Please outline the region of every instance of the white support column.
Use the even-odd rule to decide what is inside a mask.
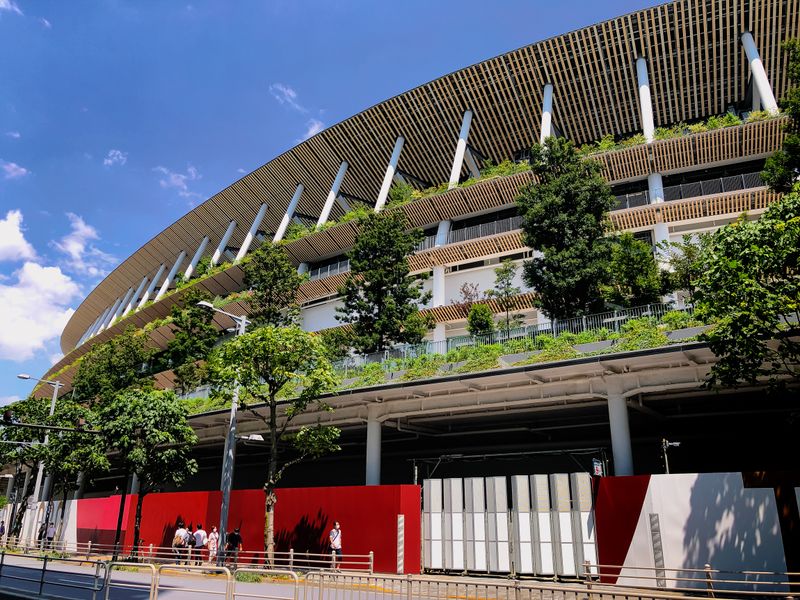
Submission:
[[[754,78],[751,83],[751,94],[752,98],[751,111],[761,111],[761,100],[758,88],[755,84]]]
[[[381,424],[378,418],[376,406],[368,406],[366,452],[366,474],[365,481],[366,485],[380,485],[381,459]]]
[[[549,83],[546,83],[543,89],[543,97],[540,140],[540,144],[543,144],[546,139],[552,135],[552,109],[553,85]]]
[[[478,164],[472,152],[468,147],[465,152],[465,161],[467,165],[471,177],[475,178],[479,178],[481,174],[480,166]]]
[[[204,236],[204,237],[195,253],[192,258],[184,273],[184,280],[189,280],[194,272],[195,269],[204,252],[209,241],[209,236]]]
[[[262,203],[256,216],[235,258],[234,263],[237,263],[245,257],[260,226],[267,209],[267,203]]]
[[[119,297],[112,306],[111,310],[108,313],[102,324],[98,330],[97,333],[101,332],[108,327],[110,323],[113,319],[120,304],[122,299],[123,298]]]
[[[432,280],[432,306],[437,307],[445,305],[446,301],[445,265],[437,265],[432,268],[433,273]],[[439,223],[435,240],[435,246],[439,247],[447,244],[449,234],[451,226],[451,221],[447,220]],[[444,323],[437,323],[434,328],[433,337],[433,342],[444,342],[446,339],[446,328]]]
[[[112,320],[112,322],[122,316],[124,310],[127,306],[133,295],[134,289],[133,287],[130,287],[126,293]]]
[[[93,323],[86,329],[82,337],[81,337],[76,345],[76,347],[80,346],[85,340],[89,338],[94,330],[98,325],[100,321],[104,315],[102,314],[97,317]]]
[[[349,203],[345,197],[340,194],[336,197],[336,201],[345,212],[349,212],[351,209],[351,207]]]
[[[210,264],[212,267],[217,265],[236,227],[236,222],[232,220],[221,239],[217,248],[212,256]]]
[[[779,110],[769,81],[765,71],[752,35],[750,32],[744,32],[741,36],[741,40],[748,60],[750,65],[751,77],[753,78],[754,88],[758,90],[758,95],[765,110],[775,114]]]
[[[294,215],[294,213],[301,197],[304,188],[302,184],[298,184],[285,213],[277,229],[272,243],[280,242],[285,234],[287,228]]]
[[[633,462],[627,403],[623,394],[622,383],[612,378],[607,380],[607,396],[609,419],[614,467],[614,474],[618,476],[633,475]]]
[[[342,161],[326,200],[317,222],[317,227],[324,225],[327,221],[334,203],[339,193],[339,190],[348,167],[347,161]]]
[[[111,309],[111,305],[104,310],[104,311],[90,332],[86,339],[88,339],[92,337],[97,334],[100,328],[101,328],[104,321]]]
[[[473,114],[471,110],[467,110],[464,114],[458,139],[449,181],[448,189],[452,189],[458,185],[466,148],[472,118]]]
[[[137,310],[141,308],[148,301],[165,269],[165,265],[166,264],[162,263],[156,273],[151,280],[145,292],[142,296],[137,306]]]
[[[132,310],[133,310],[148,281],[148,277],[145,275],[134,293],[131,297],[124,310],[122,314],[124,316],[128,314]]]
[[[639,93],[640,109],[642,121],[643,134],[648,143],[652,142],[654,138],[654,123],[652,103],[647,65],[645,57],[639,57],[636,61],[637,78]]]
[[[179,254],[173,266],[170,270],[154,299],[154,302],[159,301],[166,293],[186,255],[185,250],[182,250]]]
[[[396,140],[390,160],[386,170],[385,174],[374,209],[375,212],[379,212],[384,207],[393,181],[395,177],[400,155],[405,141],[401,135]]]

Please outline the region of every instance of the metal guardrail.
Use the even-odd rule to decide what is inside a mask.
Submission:
[[[668,201],[673,201],[760,187],[765,185],[760,176],[759,172],[750,173],[671,186],[663,187],[663,200]],[[644,191],[616,196],[618,204],[611,210],[620,210],[648,205],[650,201],[649,191]]]
[[[447,243],[451,244],[508,232],[521,228],[523,220],[523,216],[514,216],[502,219],[451,230],[448,235]]]
[[[102,561],[90,561],[48,556],[20,555],[9,554],[2,550],[0,554],[0,589],[25,595],[32,594],[41,597],[52,597],[57,595],[52,592],[52,588],[63,590],[78,589],[90,592],[93,600],[97,598],[98,592],[102,591],[107,577],[107,565]],[[80,566],[88,564],[94,565],[94,573],[78,573],[77,577],[83,577],[86,581],[79,581],[79,579],[68,579],[61,576],[48,578],[48,574],[64,573],[53,568],[54,564],[65,565],[74,564]],[[20,560],[14,561],[14,556]]]
[[[312,280],[321,279],[330,276],[350,271],[350,262],[348,258],[335,263],[321,267],[311,269],[309,272],[309,279]]]
[[[195,585],[190,587],[171,584],[168,591],[175,592],[188,592],[192,593],[192,597],[199,595],[206,595],[221,596],[228,600],[232,599],[233,587],[233,576],[231,570],[225,567],[181,565],[177,564],[165,564],[157,567],[155,593],[151,595],[151,600],[157,600],[163,576],[165,570],[192,572],[200,572],[204,574],[221,574],[225,579],[225,587],[224,591],[217,590],[210,586],[204,586],[200,588]]]
[[[146,589],[150,598],[154,598],[157,594],[158,582],[158,571],[155,565],[147,563],[142,563],[119,561],[115,561],[107,563],[107,569],[104,594],[104,600],[109,600],[110,590],[114,587],[130,590],[144,592]],[[149,585],[135,581],[113,582],[112,573],[114,569],[134,569],[138,572],[142,570],[146,570],[151,574]]]

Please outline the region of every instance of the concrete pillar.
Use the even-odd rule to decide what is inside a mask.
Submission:
[[[401,135],[396,140],[390,160],[386,170],[385,174],[378,196],[374,209],[375,212],[379,212],[385,204],[393,181],[395,176],[401,152],[405,141]]]
[[[643,133],[645,138],[648,143],[652,142],[654,138],[654,123],[652,103],[647,65],[645,57],[639,57],[636,61],[637,78],[639,93],[640,109],[641,113]]]
[[[473,113],[468,109],[463,116],[462,123],[458,139],[449,181],[448,189],[452,189],[458,185],[469,133]]]
[[[185,250],[182,250],[179,254],[173,266],[170,270],[161,287],[153,300],[156,302],[162,298],[166,293],[186,255]]]
[[[118,308],[121,303],[122,298],[120,297],[115,301],[107,315],[102,324],[98,329],[97,333],[101,332],[109,326],[115,315]]]
[[[758,88],[755,84],[754,77],[751,83],[751,94],[752,98],[751,111],[761,111],[761,100]]]
[[[477,162],[473,154],[468,147],[465,152],[465,161],[467,165],[471,177],[476,179],[480,177],[481,173],[480,167]]]
[[[204,252],[206,248],[209,241],[209,236],[204,236],[197,250],[193,256],[191,260],[184,273],[184,280],[189,280],[192,276],[196,267]]]
[[[112,322],[122,316],[123,313],[129,302],[132,298],[134,290],[135,289],[131,287],[126,293],[113,318]]]
[[[93,323],[88,327],[82,336],[77,343],[76,347],[80,346],[85,340],[89,338],[101,319],[102,315],[97,317]]]
[[[367,430],[366,451],[366,485],[380,485],[381,457],[381,424],[377,417],[377,407],[369,405],[368,410]]]
[[[346,172],[349,164],[344,160],[340,166],[324,205],[317,222],[317,227],[324,225],[327,221],[334,203],[337,197]]]
[[[618,476],[633,475],[633,463],[627,403],[622,391],[622,384],[612,379],[607,381],[607,397],[612,449],[614,464],[614,474]]]
[[[744,32],[741,36],[741,40],[748,60],[750,65],[750,69],[754,84],[754,89],[757,89],[761,104],[765,110],[775,114],[779,110],[769,81],[766,75],[765,71],[752,35],[750,32]]]
[[[283,237],[289,224],[291,221],[304,189],[302,184],[298,184],[285,213],[277,229],[272,243],[280,242]]]
[[[102,314],[94,329],[89,337],[92,337],[98,333],[101,329],[108,315],[111,310],[112,306],[108,306]]]
[[[256,216],[236,256],[234,262],[237,263],[245,257],[260,226],[267,209],[267,203],[262,203]]]
[[[142,296],[137,306],[137,310],[141,308],[148,301],[152,294],[165,269],[165,265],[166,264],[162,263],[156,273],[151,280],[145,292]]]
[[[552,135],[552,108],[553,86],[551,83],[546,83],[543,89],[543,97],[540,140],[540,144],[543,144],[546,139]]]
[[[213,266],[217,265],[236,227],[236,222],[232,220],[222,237],[219,244],[211,258],[210,265]]]
[[[652,204],[662,203],[664,200],[663,180],[661,174],[657,173],[652,173],[648,175],[648,184],[649,202]]]
[[[124,316],[128,314],[134,308],[148,281],[147,275],[146,277],[145,275],[134,293],[131,297],[129,301],[122,314]]]

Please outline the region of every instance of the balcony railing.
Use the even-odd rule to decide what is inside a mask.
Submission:
[[[672,201],[759,187],[764,185],[759,172],[744,174],[690,183],[664,187],[664,201]],[[619,210],[649,205],[650,199],[648,191],[634,193],[617,196],[617,205],[611,210]]]
[[[312,269],[309,272],[309,279],[312,280],[320,279],[341,273],[348,272],[350,269],[350,263],[349,259],[345,259],[338,262],[325,266]]]
[[[494,221],[470,226],[459,229],[451,230],[448,237],[448,244],[456,243],[488,236],[509,232],[520,228],[523,220],[521,216],[514,216]]]

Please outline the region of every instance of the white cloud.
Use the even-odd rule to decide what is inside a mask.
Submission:
[[[13,0],[0,0],[0,12],[12,12],[22,16],[23,14],[17,5]]]
[[[13,162],[7,162],[1,159],[0,160],[0,170],[3,171],[5,179],[18,179],[24,177],[30,173],[29,170]]]
[[[162,166],[156,166],[153,170],[163,175],[159,180],[159,185],[165,189],[173,189],[177,190],[179,196],[186,198],[197,198],[201,195],[190,190],[188,184],[203,177],[194,166],[188,165],[185,173],[174,172]]]
[[[21,227],[23,219],[21,211],[17,210],[9,210],[4,219],[0,220],[0,261],[27,260],[35,259],[36,255],[34,248],[25,238]]]
[[[244,174],[246,173],[246,170],[242,168],[238,168],[237,171],[237,173]]]
[[[274,83],[269,86],[269,93],[282,105],[286,105],[295,110],[302,113],[308,112],[306,108],[297,101],[298,96],[296,91],[291,87],[281,83]]]
[[[110,149],[106,157],[103,161],[103,166],[125,165],[128,157],[128,153],[115,149]]]
[[[78,285],[58,267],[45,267],[32,262],[26,262],[14,275],[17,280],[10,284],[0,284],[0,304],[3,308],[4,325],[0,330],[0,360],[24,361],[33,358],[36,353],[45,349],[46,343],[57,338],[74,311],[68,304],[81,294]]]
[[[6,406],[15,402],[18,402],[21,398],[15,394],[10,396],[0,396],[0,406]]]
[[[20,139],[21,135],[19,131],[9,131],[4,134],[8,137],[15,139]]]
[[[325,128],[325,124],[321,121],[317,119],[312,118],[307,121],[306,126],[307,128],[300,141],[306,140],[315,135],[321,131]]]
[[[115,257],[97,248],[90,242],[101,239],[96,229],[84,221],[82,217],[73,213],[66,213],[72,230],[60,240],[52,242],[52,245],[66,256],[65,268],[82,275],[93,277],[104,277],[118,261]]]
[[[51,29],[53,27],[52,26],[51,22],[47,19],[43,17],[39,19],[39,21],[42,25],[44,27],[47,29]]]

